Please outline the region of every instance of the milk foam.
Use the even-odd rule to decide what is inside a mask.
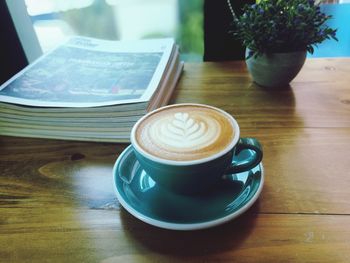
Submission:
[[[209,118],[201,120],[196,120],[190,117],[188,112],[177,112],[171,116],[165,117],[155,121],[150,127],[149,134],[151,140],[160,142],[164,148],[170,147],[185,151],[192,150],[193,148],[200,149],[215,141],[220,132],[220,127],[218,122]]]
[[[221,151],[227,147],[232,141],[235,133],[231,119],[221,112],[213,108],[202,106],[185,104],[182,106],[174,106],[152,113],[143,120],[138,126],[135,133],[138,145],[147,152],[157,157],[170,160],[195,160],[208,157]]]

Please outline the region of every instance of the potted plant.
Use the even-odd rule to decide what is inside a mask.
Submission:
[[[277,86],[286,86],[298,73],[304,64],[307,52],[313,53],[316,45],[327,39],[336,39],[336,30],[328,27],[325,22],[331,17],[321,12],[319,4],[315,4],[314,0],[261,0],[252,5],[246,5],[243,9],[243,14],[239,17],[236,16],[229,1],[228,2],[229,6],[234,18],[234,27],[233,31],[234,36],[238,38],[246,48],[246,61],[248,69],[256,83],[262,86],[274,87]]]

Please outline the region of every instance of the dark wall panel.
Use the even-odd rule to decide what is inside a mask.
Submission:
[[[28,64],[26,57],[18,37],[12,20],[5,1],[0,1],[0,16],[1,20],[0,25],[1,42],[0,47],[0,85],[23,68]]]

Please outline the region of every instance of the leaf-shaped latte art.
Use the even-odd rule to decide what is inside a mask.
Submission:
[[[152,133],[156,141],[160,141],[164,144],[170,146],[178,148],[186,148],[199,147],[207,145],[215,139],[218,134],[218,127],[217,123],[212,120],[203,121],[199,121],[191,118],[189,114],[185,112],[176,112],[172,117],[165,120],[159,120],[158,124],[154,125]]]
[[[197,122],[190,118],[188,113],[176,113],[172,122],[167,125],[167,128],[170,136],[171,134],[175,135],[178,139],[180,135],[182,140],[190,141],[203,135],[205,131],[205,126],[203,122]]]

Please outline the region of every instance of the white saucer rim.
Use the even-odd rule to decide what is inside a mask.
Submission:
[[[226,216],[216,219],[204,222],[198,223],[183,224],[181,223],[171,223],[151,218],[142,214],[127,203],[119,192],[116,183],[116,169],[119,163],[123,156],[132,146],[130,145],[121,153],[114,165],[113,170],[113,180],[114,190],[116,194],[118,200],[121,205],[131,214],[135,217],[144,222],[151,225],[161,228],[170,230],[174,230],[187,231],[204,229],[213,227],[219,225],[223,224],[234,219],[241,215],[249,209],[256,201],[259,197],[262,191],[264,183],[264,168],[262,162],[259,164],[261,169],[260,183],[258,189],[250,200],[243,206],[234,212]]]

